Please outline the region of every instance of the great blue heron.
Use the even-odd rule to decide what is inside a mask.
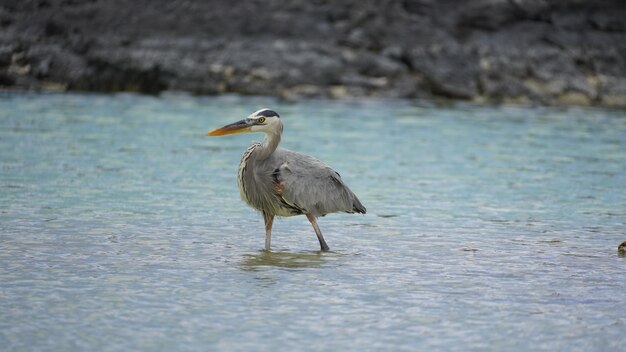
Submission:
[[[336,212],[359,213],[365,214],[366,210],[357,197],[342,180],[339,174],[322,162],[310,156],[285,149],[277,147],[281,139],[283,125],[278,113],[269,109],[260,109],[244,119],[210,131],[206,135],[215,136],[239,133],[260,132],[265,133],[264,143],[255,142],[245,151],[240,162],[238,172],[238,182],[241,198],[252,207],[262,212],[266,229],[265,249],[270,250],[272,224],[275,216],[291,216],[305,214],[313,227],[323,251],[329,250],[317,223],[317,217]]]

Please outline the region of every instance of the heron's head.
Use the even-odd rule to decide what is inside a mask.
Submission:
[[[253,113],[247,117],[241,120],[213,130],[208,132],[207,135],[212,136],[217,136],[240,133],[261,132],[269,134],[280,134],[282,131],[282,123],[278,114],[272,110],[264,108]]]

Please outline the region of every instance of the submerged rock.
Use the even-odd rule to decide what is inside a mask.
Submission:
[[[272,95],[289,98],[306,97],[441,97],[487,102],[528,102],[626,107],[626,8],[620,0],[575,2],[564,0],[469,1],[391,0],[383,2],[373,0],[334,2],[319,1],[263,2],[138,0],[131,3],[119,0],[97,1],[24,0],[0,4],[0,86],[6,89],[35,89],[158,92],[172,90],[204,94],[234,93]]]
[[[626,257],[626,241],[623,241],[618,247],[617,252],[618,256],[622,257]]]

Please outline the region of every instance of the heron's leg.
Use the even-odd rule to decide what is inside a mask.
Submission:
[[[265,241],[265,249],[269,251],[270,250],[271,240],[271,232],[274,216],[263,212],[263,214],[265,225],[266,234]]]
[[[308,220],[309,220],[313,227],[319,241],[320,245],[322,251],[327,251],[330,249],[326,242],[325,241],[320,230],[315,217],[311,214],[306,214]]]

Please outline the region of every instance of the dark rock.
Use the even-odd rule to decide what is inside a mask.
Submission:
[[[0,46],[0,67],[6,67],[10,65],[12,61],[12,57],[14,52],[15,52],[15,47],[12,45],[3,45],[5,46]]]
[[[617,252],[618,256],[622,257],[626,257],[626,241],[623,241],[618,247],[618,248]]]
[[[295,0],[290,2],[226,1],[183,1],[149,0],[125,1],[24,0],[1,2],[0,7],[0,86],[24,89],[57,89],[109,91],[125,90],[152,93],[164,90],[186,91],[201,94],[232,93],[274,95],[288,98],[369,96],[386,97],[442,97],[480,101],[504,101],[626,106],[626,40],[626,8],[621,0],[578,1],[560,0],[484,0],[461,2],[453,0],[348,0],[340,2]]]
[[[14,77],[4,72],[0,72],[0,86],[4,86],[6,87],[10,86],[14,86],[16,82],[15,81]]]
[[[478,87],[477,82],[479,70],[477,55],[471,51],[462,47],[452,46],[443,47],[435,45],[428,48],[417,48],[411,51],[411,67],[417,72],[423,75],[430,84],[432,93],[452,98],[470,99],[478,94]]]
[[[61,24],[53,20],[47,20],[49,21],[45,24],[45,28],[44,31],[46,36],[64,36],[68,33],[67,32],[66,28]]]

